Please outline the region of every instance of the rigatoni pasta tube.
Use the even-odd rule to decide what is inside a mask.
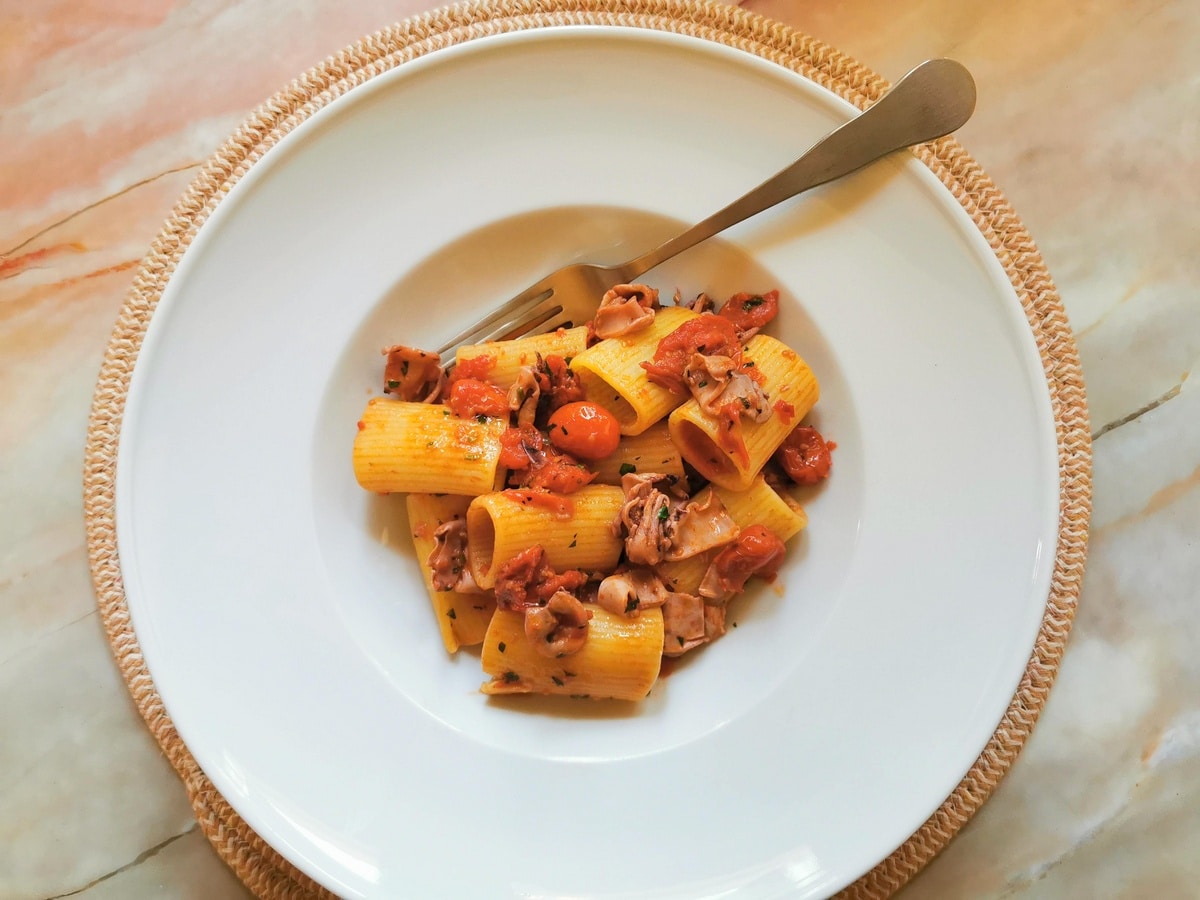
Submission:
[[[624,546],[611,527],[623,504],[625,496],[619,487],[604,485],[589,485],[569,495],[513,490],[485,494],[472,501],[467,511],[468,561],[472,576],[479,586],[489,589],[495,585],[497,571],[504,563],[530,547],[540,544],[545,552],[545,562],[556,570],[579,569],[589,572],[612,572]]]
[[[746,490],[762,467],[796,425],[811,409],[819,398],[819,387],[813,372],[799,355],[775,338],[760,334],[751,339],[746,347],[744,357],[756,367],[763,377],[762,385],[772,405],[773,413],[765,422],[741,420],[741,432],[747,453],[746,459],[723,448],[718,440],[722,424],[717,417],[707,414],[695,399],[690,399],[671,414],[669,420],[670,433],[685,460],[712,483],[731,490]],[[791,406],[790,413],[780,412],[783,403]]]
[[[471,498],[451,495],[410,494],[405,498],[409,525],[418,564],[431,601],[437,625],[446,650],[453,654],[461,646],[473,646],[482,642],[495,607],[495,601],[491,592],[471,594],[436,590],[433,585],[432,570],[427,562],[436,544],[434,535],[437,528],[447,521],[464,518]]]
[[[666,421],[661,421],[640,434],[623,436],[615,452],[606,458],[588,464],[597,476],[594,483],[619,485],[624,474],[632,472],[641,473],[655,473],[680,476],[685,475],[682,458],[670,437]]]
[[[661,609],[648,609],[633,617],[614,615],[593,604],[584,604],[593,614],[584,646],[578,652],[559,658],[546,657],[534,649],[524,631],[524,615],[499,609],[493,617],[483,644],[481,661],[484,673],[492,678],[480,688],[486,694],[555,694],[600,699],[641,700],[647,695],[658,676],[661,664],[664,630]]]
[[[500,419],[459,419],[445,406],[376,398],[369,400],[360,420],[353,450],[353,464],[356,478],[363,488],[377,492],[441,493],[474,496],[496,489],[502,476],[498,466],[501,449],[500,435],[507,429],[507,422]]]
[[[650,381],[640,363],[653,359],[659,341],[697,313],[683,307],[666,307],[657,311],[655,319],[647,329],[626,336],[604,339],[573,358],[571,369],[578,377],[588,400],[609,409],[620,423],[622,435],[638,435],[665,416],[684,400],[682,396]]]
[[[807,526],[807,516],[803,508],[794,498],[776,491],[766,481],[760,473],[745,491],[733,491],[717,486],[704,489],[714,491],[739,528],[746,528],[755,524],[763,525],[781,540],[785,542]],[[703,492],[696,498],[699,503],[704,499]]]
[[[490,357],[491,365],[486,376],[487,380],[504,389],[509,388],[515,381],[522,366],[535,365],[538,353],[543,356],[556,355],[571,359],[587,348],[587,326],[568,329],[559,329],[553,332],[505,341],[497,341],[460,347],[456,353],[456,363],[460,364],[467,360],[485,356]]]
[[[656,565],[654,569],[669,590],[674,592],[696,594],[709,565],[712,555],[718,550],[709,550],[681,560],[667,560]]]

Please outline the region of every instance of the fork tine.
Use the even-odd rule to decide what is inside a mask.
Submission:
[[[514,337],[545,328],[546,324],[558,318],[565,318],[562,305],[554,301],[553,294],[547,291],[543,291],[534,297],[532,305],[528,302],[516,306],[511,302],[501,310],[502,316],[492,315],[486,320],[490,325],[483,327],[479,324],[463,332],[439,350],[445,364],[449,360],[445,358],[461,346]]]
[[[546,278],[525,290],[497,309],[475,322],[446,342],[438,352],[442,355],[459,346],[480,342],[489,339],[481,335],[493,333],[497,324],[509,321],[537,306],[552,296],[553,290],[545,284]]]

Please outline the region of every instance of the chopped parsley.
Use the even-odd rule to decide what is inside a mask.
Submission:
[[[551,676],[554,684],[560,687],[564,686],[565,682],[557,676]]]
[[[755,296],[743,301],[742,305],[744,310],[752,309],[763,304],[765,299],[761,296]]]
[[[667,520],[669,516],[669,508],[666,506],[664,506],[659,509],[658,516],[659,521],[663,522]]]
[[[520,676],[516,673],[510,670],[505,672],[503,678],[506,683],[512,683],[516,682],[520,680]]]
[[[506,643],[502,641],[498,643],[497,648],[500,653],[504,653],[506,650]]]
[[[483,424],[488,421],[488,417],[484,413],[480,413],[475,416],[476,422]]]
[[[409,369],[409,361],[404,359],[401,363],[401,372],[402,376],[407,376]]]
[[[621,464],[619,468],[619,474],[623,476],[627,474],[635,473],[637,470],[635,465],[626,462]]]
[[[636,597],[628,599],[625,608],[625,613],[627,614],[636,611],[639,606],[639,601]]]
[[[577,545],[577,535],[578,534],[574,535],[572,540],[568,546],[570,548],[575,548]]]
[[[388,389],[395,389],[400,386],[400,382],[397,380],[393,380],[389,379],[386,383]]]
[[[447,612],[447,616],[452,620],[457,618],[454,608],[450,608]]]

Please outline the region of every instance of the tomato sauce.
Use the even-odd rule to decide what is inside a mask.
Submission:
[[[650,381],[679,394],[688,394],[688,389],[684,377],[684,372],[693,354],[714,355],[730,357],[736,366],[741,364],[742,348],[733,324],[727,319],[716,315],[701,315],[684,323],[660,340],[652,361],[640,363]]]
[[[478,416],[493,417],[508,417],[509,411],[506,392],[488,382],[474,378],[460,378],[452,383],[447,404],[456,415],[462,418],[474,418]]]

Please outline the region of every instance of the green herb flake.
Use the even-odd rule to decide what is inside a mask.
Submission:
[[[516,682],[520,680],[520,676],[516,673],[510,670],[505,672],[503,678],[506,683],[512,683]]]
[[[561,687],[565,686],[565,682],[557,676],[551,676],[553,681],[555,685]]]
[[[400,382],[397,380],[393,380],[389,379],[386,383],[388,389],[393,390],[400,386]]]
[[[761,305],[765,302],[763,296],[755,296],[743,301],[743,309],[748,310]]]
[[[407,376],[409,369],[409,361],[404,359],[401,363],[401,372],[402,376]]]
[[[637,610],[639,606],[639,601],[636,597],[628,600],[625,607],[625,613],[628,614]]]
[[[572,540],[568,546],[570,548],[575,548],[577,545],[577,535],[578,534],[574,535]]]
[[[743,364],[743,368],[752,368],[756,365],[754,361],[747,361]]]
[[[454,608],[450,608],[446,613],[449,618],[453,620],[457,618]]]
[[[668,519],[669,515],[669,508],[666,506],[664,506],[659,509],[658,516],[659,522],[664,522]]]
[[[563,358],[564,360],[564,364],[568,366],[572,363],[573,357],[569,356]]]
[[[480,413],[475,416],[476,421],[481,424],[485,424],[488,420],[488,418],[484,413]]]
[[[497,648],[500,653],[504,653],[506,650],[506,643],[502,641],[498,643]]]
[[[635,465],[626,462],[621,464],[619,468],[619,473],[622,477],[627,474],[635,473],[637,469]]]

